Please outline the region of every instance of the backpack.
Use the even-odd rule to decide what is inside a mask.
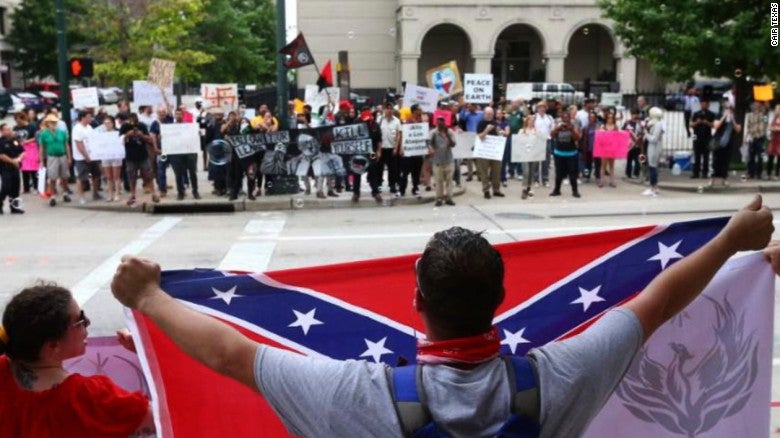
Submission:
[[[415,438],[431,438],[445,437],[449,436],[435,424],[428,409],[425,394],[422,388],[422,365],[412,365],[388,369],[388,379],[391,384],[391,393],[404,436]],[[540,408],[539,393],[533,368],[527,357],[501,356],[506,366],[511,395],[511,414],[495,437],[502,438],[531,438],[539,436],[540,428],[538,421]]]

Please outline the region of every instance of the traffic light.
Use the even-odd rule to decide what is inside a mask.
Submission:
[[[71,58],[69,64],[71,77],[76,79],[85,78],[91,78],[93,75],[93,62],[92,58]]]

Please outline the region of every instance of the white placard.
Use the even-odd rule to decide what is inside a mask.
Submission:
[[[168,155],[199,153],[200,147],[199,125],[196,123],[174,123],[172,124],[161,124],[161,137],[162,153]]]
[[[464,83],[464,96],[465,102],[470,103],[486,104],[491,102],[493,98],[493,74],[465,74]]]
[[[237,109],[239,104],[237,84],[233,83],[234,84],[201,84],[201,97],[205,100],[204,104],[206,108],[221,108],[223,111],[228,112]]]
[[[255,118],[256,114],[256,110],[247,108],[247,109],[244,110],[243,117],[251,121],[251,120]]]
[[[457,132],[455,135],[456,146],[452,150],[454,159],[468,159],[472,158],[472,153],[476,137],[476,133],[472,132]]]
[[[479,136],[476,137],[474,146],[473,157],[496,161],[502,161],[506,144],[506,137],[486,135],[484,139],[480,139]]]
[[[613,93],[603,92],[601,96],[600,104],[607,106],[622,106],[623,97],[622,93]]]
[[[93,130],[90,134],[86,143],[88,147],[88,151],[91,159],[96,161],[109,160],[120,160],[125,158],[125,149],[123,140],[118,131],[102,132]]]
[[[157,86],[146,81],[133,81],[133,100],[136,105],[147,105],[156,106],[165,104],[165,100],[162,93],[161,89]],[[175,97],[173,93],[173,87],[172,85],[166,89],[166,93],[169,104],[175,102]]]
[[[305,89],[305,94],[304,101],[312,107],[312,112],[318,114],[320,108],[328,104],[329,97],[332,104],[337,108],[340,101],[340,88],[336,87],[330,87],[319,91],[319,85],[307,85]]]
[[[422,110],[427,113],[432,113],[437,110],[439,98],[439,94],[437,90],[410,84],[407,84],[404,93],[404,106],[410,107],[415,104],[419,105]]]
[[[511,163],[534,162],[544,161],[546,157],[546,148],[547,140],[542,136],[532,133],[522,133],[522,132],[512,136]]]
[[[96,87],[91,87],[87,88],[78,88],[70,90],[73,103],[73,108],[77,109],[90,108],[99,108],[99,103],[98,92]]]
[[[402,125],[402,138],[403,156],[407,157],[418,156],[424,156],[428,154],[428,149],[429,127],[427,123],[415,123],[411,124],[406,124]]]
[[[508,83],[506,90],[506,99],[511,102],[517,99],[522,99],[526,101],[532,100],[533,96],[533,83]]]

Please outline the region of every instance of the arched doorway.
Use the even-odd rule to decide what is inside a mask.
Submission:
[[[421,55],[418,65],[418,85],[427,86],[425,73],[432,68],[453,60],[457,62],[461,74],[473,72],[474,62],[471,53],[471,41],[464,30],[454,24],[441,24],[433,27],[424,36],[421,46]]]
[[[494,76],[497,87],[501,87],[508,83],[545,81],[545,66],[543,60],[544,42],[540,34],[534,27],[524,24],[514,24],[503,30],[497,38],[494,48],[494,55],[491,65],[491,71]]]
[[[615,46],[613,38],[608,29],[601,24],[586,24],[581,26],[570,36],[564,70],[564,81],[572,84],[576,87],[581,84],[587,79],[594,81],[615,82],[616,62],[614,56]]]

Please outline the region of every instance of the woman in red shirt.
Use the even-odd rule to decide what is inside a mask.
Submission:
[[[50,284],[40,284],[24,290],[12,298],[5,310],[0,328],[0,429],[0,437],[126,437],[137,431],[153,429],[153,422],[148,399],[140,393],[129,393],[104,376],[85,377],[78,374],[69,374],[63,367],[63,361],[84,354],[89,320],[66,289]]]

